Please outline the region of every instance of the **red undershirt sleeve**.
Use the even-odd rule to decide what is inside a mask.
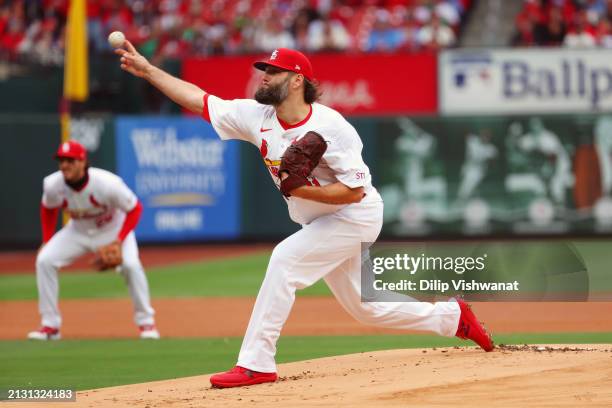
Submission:
[[[138,200],[136,206],[132,210],[127,213],[123,224],[118,236],[119,241],[123,242],[126,236],[135,228],[138,223],[140,219],[143,208],[141,202]]]
[[[210,123],[211,122],[209,110],[208,106],[208,102],[209,94],[207,93],[206,92],[203,98],[203,105],[202,118],[209,122]]]
[[[41,202],[40,209],[40,213],[42,233],[42,239],[43,243],[47,243],[51,239],[55,232],[59,210],[59,207],[55,208],[46,208]]]

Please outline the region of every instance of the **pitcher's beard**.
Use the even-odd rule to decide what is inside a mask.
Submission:
[[[286,80],[278,84],[274,85],[270,85],[267,87],[260,86],[255,93],[254,98],[259,103],[267,105],[278,106],[287,98],[289,90],[289,77]]]

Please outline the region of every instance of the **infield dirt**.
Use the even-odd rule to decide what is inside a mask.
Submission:
[[[267,408],[308,406],[381,407],[405,406],[416,407],[570,407],[582,406],[597,407],[612,407],[612,349],[610,345],[502,347],[489,354],[475,348],[448,348],[396,350],[364,353],[285,364],[279,366],[280,379],[277,383],[230,389],[214,389],[210,387],[208,375],[84,391],[77,394],[77,401],[69,403],[54,403],[53,407],[214,407],[263,406]],[[26,408],[30,403],[17,403],[5,405]]]
[[[494,334],[509,333],[529,333],[602,332],[609,331],[612,326],[612,302],[567,303],[472,303],[476,314]],[[158,327],[164,337],[219,337],[240,336],[244,334],[254,302],[253,298],[218,298],[153,299]],[[60,305],[64,321],[62,335],[64,339],[101,338],[137,338],[137,331],[132,320],[132,306],[129,299],[88,299],[84,300],[61,300]],[[333,297],[298,297],[288,321],[283,330],[283,335],[350,335],[383,333],[390,334],[403,334],[407,332],[363,325],[347,314]],[[27,332],[39,326],[39,319],[36,301],[1,301],[0,306],[0,339],[24,339]]]

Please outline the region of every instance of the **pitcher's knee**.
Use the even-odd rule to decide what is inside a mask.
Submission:
[[[281,243],[275,247],[271,255],[269,263],[269,268],[274,270],[281,269],[286,269],[291,266],[292,260],[294,257],[290,251],[283,247]]]
[[[43,271],[44,270],[52,269],[54,263],[52,258],[46,253],[42,251],[41,251],[38,255],[36,259],[36,266],[37,270]]]
[[[292,257],[277,246],[273,251],[267,268],[265,281],[269,284],[273,284],[274,286],[281,287],[294,291],[309,286],[303,282],[296,274]]]

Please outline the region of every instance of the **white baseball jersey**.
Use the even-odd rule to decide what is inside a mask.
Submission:
[[[133,209],[136,205],[138,200],[134,193],[130,190],[120,177],[106,170],[95,168],[88,168],[89,181],[79,192],[74,190],[66,184],[62,172],[58,171],[46,177],[43,182],[43,189],[42,204],[48,208],[63,207],[69,212],[73,226],[79,231],[90,235],[122,225],[125,218],[125,214]]]
[[[261,104],[251,99],[224,100],[209,94],[205,98],[207,112],[211,123],[222,140],[237,139],[249,142],[257,146],[277,188],[281,188],[278,173],[282,155],[290,144],[310,131],[318,132],[329,145],[319,164],[313,171],[309,179],[310,184],[323,186],[340,181],[350,188],[363,187],[366,194],[361,203],[368,203],[382,200],[376,189],[372,186],[370,171],[361,156],[363,145],[354,127],[343,118],[337,111],[317,103],[311,104],[311,112],[304,120],[294,125],[283,124],[277,117],[274,107]],[[333,205],[321,203],[296,197],[286,198],[291,219],[299,224],[307,224],[320,216],[336,212],[348,205],[360,205],[356,204]]]

